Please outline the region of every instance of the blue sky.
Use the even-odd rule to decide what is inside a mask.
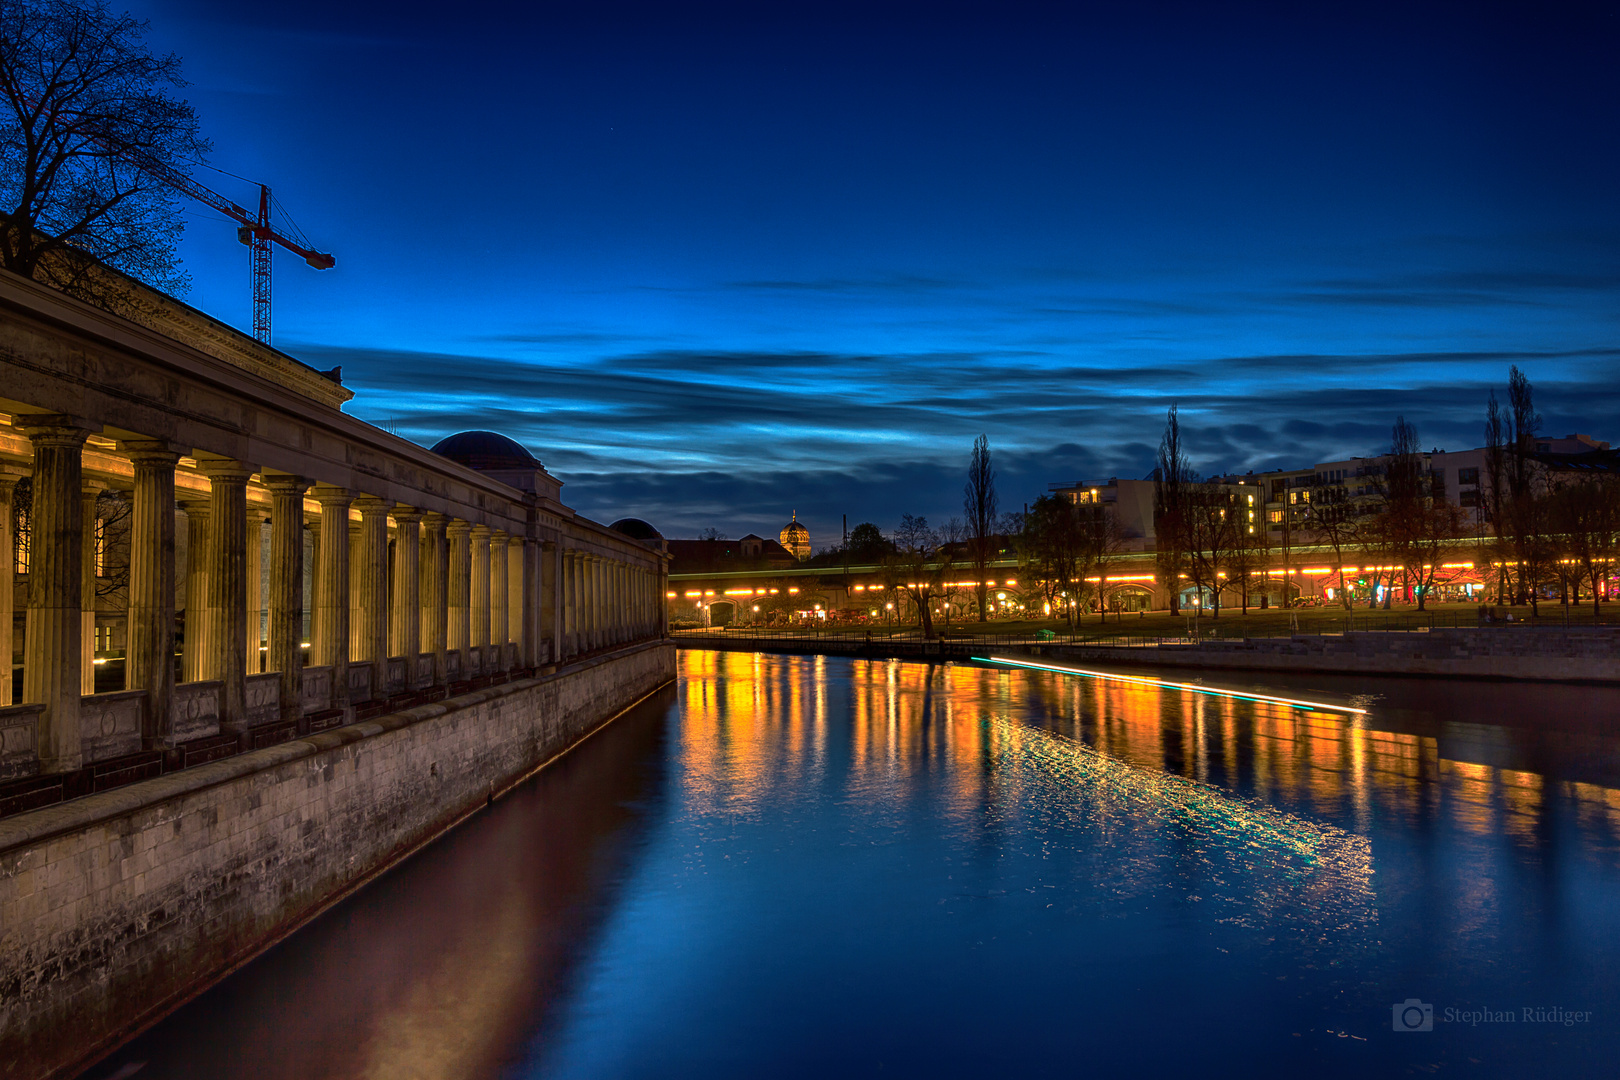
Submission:
[[[989,434],[1008,508],[1033,498],[1052,482],[1146,474],[1168,405],[1178,403],[1200,471],[1293,465],[1380,449],[1398,412],[1433,446],[1477,445],[1486,392],[1517,362],[1535,383],[1548,431],[1620,440],[1620,138],[1620,8],[1539,6],[949,5],[372,5],[291,3],[226,9],[188,0],[151,0],[152,42],[181,55],[220,170],[264,180],[336,269],[318,274],[286,254],[276,259],[275,343],[317,367],[342,363],[356,414],[426,444],[468,426],[498,429],[524,441],[566,482],[565,499],[592,517],[644,516],[669,533],[773,531],[796,509],[819,543],[849,523],[956,514],[971,441]],[[190,206],[184,253],[195,305],[239,326],[250,323],[246,253],[217,214]],[[223,174],[199,174],[244,203],[253,190]]]

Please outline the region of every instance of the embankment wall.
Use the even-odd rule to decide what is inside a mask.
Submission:
[[[674,677],[674,646],[650,641],[565,666],[552,675],[514,682],[0,820],[0,1075],[7,1080],[68,1075],[282,937],[377,873],[427,842]]]
[[[692,639],[681,644],[687,648],[899,658],[920,661],[960,659],[991,654],[1035,655],[1065,662],[1242,670],[1348,673],[1352,674],[1608,683],[1620,682],[1620,628],[1527,628],[1438,629],[1422,632],[1358,632],[1341,635],[1300,635],[1289,638],[1213,639],[1197,644],[1130,646],[901,640],[873,642],[727,638]]]

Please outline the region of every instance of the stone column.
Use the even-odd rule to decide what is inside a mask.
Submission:
[[[494,648],[496,670],[505,670],[506,646],[509,637],[508,594],[509,570],[507,552],[507,535],[502,531],[495,531],[491,534],[489,555],[490,565],[490,643]]]
[[[303,561],[304,495],[311,483],[303,477],[283,474],[266,474],[263,479],[272,496],[271,518],[267,670],[279,672],[279,716],[282,721],[298,721],[302,732],[302,699]]]
[[[447,655],[449,606],[447,589],[449,564],[446,529],[449,520],[447,516],[439,513],[428,513],[423,516],[422,543],[420,562],[420,628],[421,632],[420,651],[434,653],[434,685],[445,685],[448,681]]]
[[[121,446],[135,467],[130,541],[125,674],[126,690],[147,690],[143,719],[143,749],[157,749],[170,745],[172,730],[170,707],[174,683],[176,553],[174,473],[180,455],[164,443],[152,440],[125,440]]]
[[[517,644],[517,668],[533,667],[536,636],[533,632],[535,605],[534,545],[519,537],[512,537],[508,544],[508,638]]]
[[[543,652],[537,648],[536,657],[544,655],[547,663],[555,665],[561,661],[562,609],[560,602],[561,570],[561,551],[559,545],[551,541],[539,543],[540,553],[536,598],[540,633],[547,646]]]
[[[30,536],[29,594],[25,633],[24,702],[44,704],[37,736],[42,772],[74,771],[83,765],[80,725],[83,549],[82,448],[90,432],[100,429],[79,418],[56,414],[27,414],[12,418],[33,444],[34,462]]]
[[[658,608],[657,625],[657,633],[661,638],[668,637],[669,632],[668,621],[669,605],[666,598],[668,590],[668,561],[661,559],[657,574],[657,591],[660,601]]]
[[[352,496],[343,488],[321,484],[314,489],[314,496],[320,502],[321,513],[312,661],[314,665],[331,667],[331,708],[342,708],[348,705],[349,632],[349,541],[348,514]]]
[[[588,586],[589,556],[582,552],[576,550],[575,554],[574,589],[574,611],[576,627],[575,636],[577,652],[582,654],[590,650],[589,590]]]
[[[207,556],[208,615],[203,650],[203,678],[222,682],[219,717],[222,729],[231,724],[240,732],[247,723],[246,689],[247,593],[247,521],[246,486],[253,471],[253,466],[228,459],[208,459],[199,462],[199,470],[209,477],[212,489]]]
[[[347,654],[352,664],[359,661],[363,651],[361,642],[362,620],[359,608],[359,587],[356,580],[362,563],[361,544],[361,524],[351,519],[348,524],[348,564],[350,569],[348,599],[349,610]]]
[[[489,559],[491,530],[487,526],[478,525],[471,529],[471,567],[470,606],[471,646],[476,649],[488,644],[490,640],[490,570]]]
[[[420,589],[421,513],[412,507],[396,506],[392,512],[396,527],[393,560],[393,589],[389,635],[389,653],[407,658],[406,688],[414,687],[417,659],[421,651],[421,606]]]
[[[573,654],[573,617],[572,604],[573,582],[573,553],[559,542],[556,558],[557,581],[556,614],[559,630],[557,662]]]
[[[626,616],[627,612],[626,581],[627,565],[616,560],[613,564],[612,621],[615,642],[622,644],[626,637]]]
[[[449,550],[449,562],[447,576],[448,594],[447,649],[461,653],[461,676],[466,679],[469,670],[468,653],[471,646],[470,613],[471,573],[471,523],[457,519],[447,523],[447,535]]]
[[[264,671],[277,670],[272,666],[266,668],[267,656],[264,650],[266,625],[266,598],[262,595],[264,546],[263,526],[265,518],[264,510],[249,503],[245,522],[246,594],[247,624],[246,628],[245,653],[248,674],[258,674]]]
[[[80,668],[81,693],[87,695],[95,693],[95,676],[94,657],[96,637],[96,564],[97,502],[104,485],[97,481],[85,480],[81,488],[82,507],[81,516],[83,535],[81,546],[82,571],[79,578],[81,603]]]
[[[385,698],[388,650],[388,552],[387,519],[390,501],[371,496],[362,496],[354,501],[361,514],[358,560],[353,579],[356,611],[359,623],[359,653],[354,659],[372,664],[372,698]]]
[[[576,612],[578,651],[583,654],[592,650],[591,596],[590,586],[591,556],[582,552],[576,552]]]
[[[601,570],[601,558],[593,554],[586,558],[586,603],[589,647],[593,650],[602,646]]]
[[[0,570],[0,707],[13,705],[15,695],[13,664],[14,634],[14,587],[16,539],[13,532],[14,488],[20,477],[8,467],[0,467],[0,560],[5,564]]]
[[[205,664],[203,659],[208,619],[207,557],[210,511],[210,503],[204,500],[188,499],[179,504],[187,516],[187,550],[184,652],[182,662],[182,682],[201,681]]]

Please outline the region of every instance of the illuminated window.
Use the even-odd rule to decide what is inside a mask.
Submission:
[[[100,579],[106,576],[107,521],[98,517],[95,523],[94,542],[94,575]]]
[[[1268,520],[1272,523],[1277,524],[1283,521],[1283,510],[1274,510],[1268,512]]]

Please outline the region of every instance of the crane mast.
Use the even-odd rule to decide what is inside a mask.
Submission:
[[[336,262],[332,255],[307,248],[285,236],[272,226],[270,216],[271,203],[270,188],[260,183],[259,209],[256,215],[169,165],[137,150],[126,150],[126,156],[143,170],[178,192],[215,209],[238,223],[238,239],[249,248],[253,301],[254,337],[267,345],[271,339],[271,288],[272,244],[278,244],[303,258],[307,264],[318,270],[330,269]]]

